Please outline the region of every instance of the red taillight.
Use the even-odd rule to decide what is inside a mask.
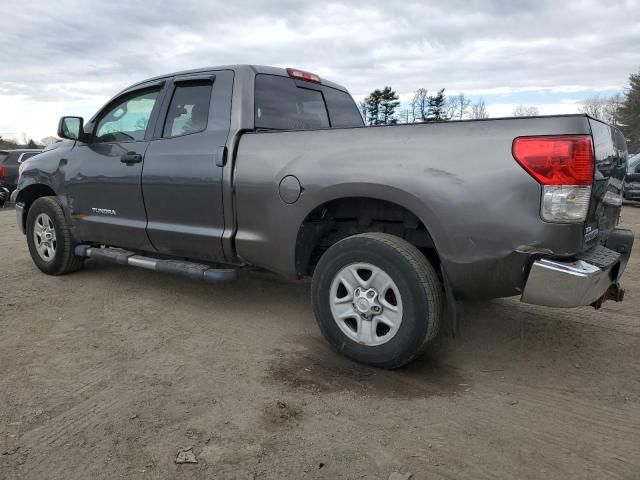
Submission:
[[[6,174],[5,168],[2,166],[0,166],[0,179],[4,179]]]
[[[321,79],[318,75],[308,72],[296,69],[291,68],[287,68],[287,72],[289,76],[295,78],[316,83],[321,83]]]
[[[593,181],[594,169],[594,156],[591,135],[560,135],[556,136],[518,137],[513,142],[513,156],[522,167],[537,181],[542,185],[591,185]]]

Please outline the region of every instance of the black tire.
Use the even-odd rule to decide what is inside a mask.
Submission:
[[[62,208],[55,197],[41,197],[34,201],[28,212],[26,226],[28,247],[32,258],[37,267],[43,272],[50,275],[61,275],[73,272],[79,270],[83,265],[84,259],[75,255],[74,252],[75,242],[74,242]],[[42,258],[37,250],[34,235],[34,231],[35,223],[39,215],[45,213],[52,221],[56,236],[56,244],[55,253],[49,261]]]
[[[322,333],[334,349],[352,359],[366,364],[389,369],[401,367],[419,355],[438,333],[443,305],[443,293],[441,283],[433,267],[427,259],[417,248],[401,238],[385,233],[365,233],[344,239],[331,246],[321,258],[314,272],[311,291],[312,301],[315,317]],[[334,319],[331,308],[330,291],[333,280],[343,268],[356,263],[367,263],[383,270],[395,283],[402,299],[402,318],[399,329],[391,339],[380,345],[362,345],[345,334]]]

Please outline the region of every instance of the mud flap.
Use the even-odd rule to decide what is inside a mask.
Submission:
[[[443,325],[446,325],[447,331],[454,339],[457,335],[461,326],[463,314],[463,308],[464,304],[462,300],[456,299],[447,275],[443,267],[441,265],[441,271],[445,293],[445,314],[443,320]]]

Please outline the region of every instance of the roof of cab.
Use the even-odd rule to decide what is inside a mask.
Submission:
[[[164,79],[169,77],[200,74],[218,70],[232,70],[237,72],[244,71],[252,71],[256,74],[268,74],[289,77],[286,68],[256,65],[237,64],[239,65],[229,65],[206,67],[195,69],[180,71],[166,74],[150,78],[136,83],[124,89],[121,93],[134,87],[147,83]],[[343,86],[322,78],[321,77],[321,84],[327,86],[346,92],[348,90]]]

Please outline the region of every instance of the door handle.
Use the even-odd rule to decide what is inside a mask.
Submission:
[[[120,161],[127,164],[140,163],[142,160],[142,155],[139,154],[133,151],[131,151],[124,154],[122,155]]]
[[[222,167],[226,166],[227,156],[227,150],[226,146],[220,146],[217,150],[215,158],[215,162],[217,166]]]

